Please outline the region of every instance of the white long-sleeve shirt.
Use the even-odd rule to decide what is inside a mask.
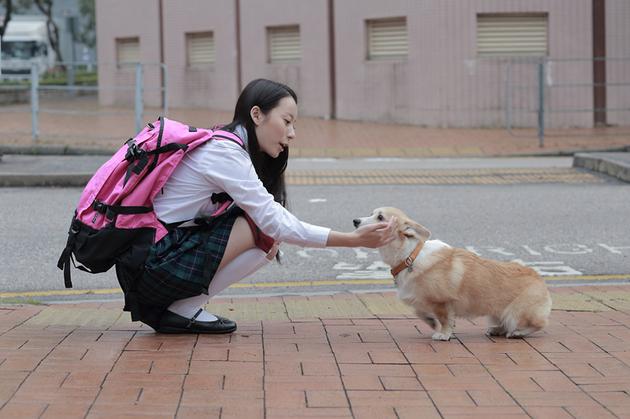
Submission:
[[[273,196],[268,193],[256,173],[248,153],[236,143],[228,140],[213,140],[200,146],[186,155],[174,171],[161,192],[154,198],[154,209],[159,219],[166,223],[172,223],[190,220],[200,216],[212,214],[220,204],[212,204],[211,199],[212,193],[227,192],[238,207],[244,210],[263,232],[277,241],[312,247],[324,247],[327,241],[330,229],[301,221],[274,200]]]

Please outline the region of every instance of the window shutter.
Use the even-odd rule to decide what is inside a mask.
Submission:
[[[408,40],[406,18],[367,20],[368,50],[368,60],[406,57],[408,54]]]
[[[513,16],[497,15],[477,15],[477,52],[479,56],[545,56],[548,52],[548,20],[546,15]]]
[[[135,37],[136,38],[120,38],[116,40],[117,56],[117,62],[119,65],[124,64],[140,63],[140,51],[139,44],[140,46],[139,38]]]
[[[189,66],[211,64],[215,62],[215,47],[213,33],[211,32],[205,32],[203,33],[190,33],[186,34],[187,54],[187,62]]]
[[[269,62],[284,62],[299,61],[301,58],[301,50],[299,26],[274,27],[267,27],[269,51]]]

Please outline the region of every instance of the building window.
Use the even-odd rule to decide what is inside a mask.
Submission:
[[[118,67],[129,66],[140,62],[140,42],[138,37],[131,38],[116,38],[116,45],[117,63]]]
[[[477,18],[477,56],[546,56],[548,52],[548,18],[547,14],[525,15],[513,15],[479,14]]]
[[[268,62],[272,63],[285,62],[295,62],[301,59],[300,33],[298,24],[293,26],[267,27],[268,51]]]
[[[366,20],[367,34],[367,60],[396,59],[406,58],[408,54],[408,45],[407,24],[405,16],[397,18]]]
[[[201,33],[186,33],[186,40],[187,62],[188,67],[202,66],[215,63],[215,47],[213,33],[211,32],[203,32]]]

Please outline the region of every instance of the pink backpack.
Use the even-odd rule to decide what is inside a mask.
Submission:
[[[136,136],[125,143],[92,177],[82,193],[68,232],[68,241],[56,266],[64,271],[65,288],[71,288],[70,261],[78,269],[92,273],[105,272],[124,257],[124,263],[141,265],[146,258],[149,248],[167,234],[167,228],[158,220],[153,208],[153,199],[162,188],[186,153],[210,140],[231,140],[244,147],[242,140],[228,131],[195,128],[176,121],[160,117],[156,122],[150,123]],[[229,197],[219,196],[220,207],[212,216],[217,216],[224,212],[230,204]],[[74,259],[83,265],[76,266]]]

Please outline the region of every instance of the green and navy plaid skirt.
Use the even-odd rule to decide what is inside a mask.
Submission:
[[[194,227],[178,227],[170,230],[168,234],[150,248],[144,271],[137,284],[137,291],[139,299],[143,304],[160,307],[167,307],[174,301],[206,293],[222,259],[233,225],[237,217],[244,213],[238,208],[234,206],[231,210],[212,220],[209,225]]]

